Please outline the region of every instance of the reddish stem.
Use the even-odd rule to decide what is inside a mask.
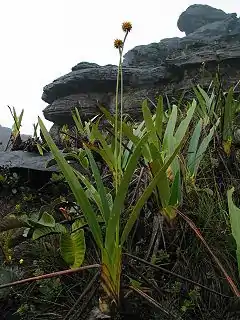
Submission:
[[[98,264],[95,264],[91,265],[85,266],[78,268],[65,270],[51,273],[38,276],[25,279],[16,281],[14,282],[1,285],[0,284],[0,289],[6,288],[7,287],[14,286],[19,284],[23,284],[28,282],[41,280],[50,278],[57,277],[62,275],[66,275],[90,269],[96,268],[100,268],[101,266]]]

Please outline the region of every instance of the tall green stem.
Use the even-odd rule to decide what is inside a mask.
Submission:
[[[118,186],[118,148],[118,100],[119,84],[119,80],[121,72],[120,73],[121,65],[121,49],[119,49],[120,55],[119,63],[118,68],[117,80],[116,89],[116,96],[115,115],[115,152],[114,156],[115,164],[115,186],[116,192],[117,194]]]

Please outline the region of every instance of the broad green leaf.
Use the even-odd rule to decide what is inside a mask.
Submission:
[[[62,224],[56,223],[55,227],[44,227],[35,229],[32,236],[32,239],[35,240],[42,237],[46,236],[50,234],[58,234],[66,233],[66,229]]]
[[[41,216],[40,220],[37,221],[37,224],[48,227],[55,227],[55,218],[54,220],[53,216],[46,212],[43,212],[42,216]]]
[[[230,222],[231,226],[232,234],[236,242],[237,250],[236,248],[236,253],[238,264],[238,268],[239,274],[240,276],[240,210],[233,202],[232,196],[235,189],[232,187],[227,193],[228,201],[228,205],[230,218]]]
[[[31,214],[31,217],[27,219],[28,224],[35,227],[37,226],[42,227],[55,227],[55,218],[54,220],[53,216],[46,212],[43,212],[40,219],[39,218],[39,213],[33,214]]]
[[[53,140],[47,131],[41,119],[39,117],[39,124],[45,139],[48,144],[51,151],[57,161],[58,165],[66,179],[75,197],[76,201],[80,206],[82,210],[90,228],[94,238],[98,246],[102,249],[103,242],[101,230],[97,220],[96,215],[89,201],[74,172],[71,166],[67,162],[55,144]]]
[[[84,231],[85,230],[81,229],[70,234],[68,233],[61,234],[60,247],[61,254],[66,263],[72,267],[70,268],[78,268],[82,265],[85,255],[86,246],[85,243]]]
[[[82,228],[87,225],[87,223],[85,219],[83,218],[85,217],[82,217],[80,218],[75,221],[74,222],[72,225],[72,232],[74,232],[79,229]]]

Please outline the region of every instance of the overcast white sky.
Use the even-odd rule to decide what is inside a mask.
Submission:
[[[19,113],[23,107],[25,111],[22,133],[33,133],[32,124],[37,121],[37,115],[43,117],[42,111],[47,104],[41,100],[43,86],[51,82],[58,77],[70,71],[72,66],[82,61],[96,62],[101,65],[108,64],[117,64],[118,58],[117,51],[113,47],[113,39],[122,37],[121,22],[128,20],[132,22],[133,28],[130,34],[125,48],[125,52],[135,46],[159,41],[163,38],[185,35],[177,29],[177,20],[180,14],[190,5],[196,3],[207,4],[223,10],[228,13],[235,12],[240,13],[240,0],[215,0],[201,1],[173,0],[169,1],[151,0],[144,1],[130,0],[115,1],[111,0],[20,0],[0,0],[0,39],[1,43],[0,58],[0,125],[12,127],[12,120],[7,105],[14,106]],[[45,122],[49,128],[52,124]]]

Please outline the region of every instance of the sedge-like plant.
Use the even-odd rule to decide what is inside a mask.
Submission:
[[[99,146],[83,142],[83,147],[87,157],[93,178],[93,184],[87,177],[73,169],[53,142],[42,121],[39,119],[40,128],[58,165],[66,179],[85,218],[94,239],[101,253],[101,281],[102,293],[100,297],[100,308],[106,313],[110,313],[113,307],[120,304],[120,282],[122,270],[122,252],[126,241],[140,213],[142,208],[161,181],[165,181],[166,172],[180,150],[184,136],[184,129],[179,135],[171,149],[164,156],[164,160],[155,159],[160,148],[154,145],[153,137],[157,134],[158,126],[162,127],[163,113],[163,108],[159,107],[156,116],[156,122],[151,130],[148,122],[151,121],[147,115],[146,106],[143,108],[144,120],[143,130],[138,129],[139,135],[125,135],[127,126],[122,119],[123,110],[122,99],[123,88],[122,77],[122,52],[126,37],[131,28],[131,23],[123,23],[123,29],[126,33],[123,41],[115,39],[114,46],[119,49],[120,58],[117,81],[116,96],[116,109],[113,124],[115,136],[114,141],[114,148],[107,141],[105,136],[98,128],[97,124],[92,125],[90,136],[98,140]],[[152,155],[146,159],[154,168],[153,178],[142,194],[130,208],[124,207],[130,183],[142,157],[150,151]],[[79,254],[79,250],[73,250],[84,246],[84,233],[82,228],[80,237],[74,236],[77,231],[74,226],[70,235],[63,234],[61,242],[61,249],[66,262],[82,262],[84,259],[74,259],[74,254]],[[110,195],[104,184],[97,164],[91,150],[98,152],[112,172],[114,179],[114,190]],[[73,117],[78,131],[83,132],[83,126],[78,113]],[[123,146],[123,134],[132,144],[131,149],[127,148],[128,156],[124,156],[126,151]],[[120,120],[118,116],[118,96],[119,84],[121,84],[121,99]],[[193,106],[182,127],[186,129],[194,111]],[[121,217],[123,213],[127,220],[124,226],[121,225]],[[99,221],[99,214],[101,218],[101,227]],[[76,263],[71,266],[80,267]],[[163,193],[160,187],[158,192]],[[82,255],[85,250],[81,249]]]
[[[46,129],[40,118],[39,124],[44,137],[56,161],[71,189],[88,225],[94,239],[101,253],[101,281],[102,293],[100,297],[100,304],[101,310],[109,314],[114,307],[120,304],[120,283],[122,267],[122,255],[123,247],[140,213],[142,208],[156,187],[158,182],[180,150],[181,141],[166,161],[159,166],[154,177],[135,204],[130,208],[125,208],[125,202],[129,186],[133,175],[138,166],[138,162],[148,141],[149,132],[145,132],[133,147],[122,171],[122,159],[123,149],[122,145],[123,125],[122,116],[123,112],[122,97],[123,92],[122,73],[122,53],[124,44],[128,33],[132,27],[130,23],[125,22],[122,27],[125,34],[124,41],[119,40],[115,40],[114,44],[119,50],[120,58],[118,72],[116,94],[115,127],[115,136],[114,153],[107,143],[105,136],[98,130],[97,125],[93,126],[92,132],[99,142],[102,147],[98,148],[83,142],[83,147],[86,153],[93,177],[94,184],[85,176],[73,169],[56,146]],[[61,249],[64,259],[73,267],[79,267],[83,260],[79,258],[79,249],[82,256],[85,252],[84,231],[74,226],[70,235],[62,234],[61,245]],[[98,166],[90,149],[98,151],[112,171],[114,178],[114,189],[111,202],[107,189],[104,185]],[[120,121],[118,118],[118,98],[119,83],[121,83],[121,100]],[[83,127],[78,115],[75,114],[74,120],[78,129],[82,131]],[[126,224],[121,227],[121,216],[123,212],[128,218]],[[103,227],[100,227],[99,220],[99,215],[101,215]]]
[[[159,97],[154,115],[151,112],[146,99],[142,104],[143,120],[135,129],[130,125],[122,123],[123,133],[129,140],[123,158],[126,161],[132,147],[137,145],[143,136],[147,134],[148,138],[142,149],[142,154],[145,164],[149,167],[152,178],[156,177],[159,169],[167,163],[169,158],[174,154],[177,148],[182,145],[190,123],[194,114],[196,106],[196,101],[193,101],[189,107],[185,118],[183,118],[178,126],[176,126],[179,109],[175,104],[173,106],[166,123],[166,119],[164,115],[163,99]],[[162,173],[154,191],[161,213],[171,220],[176,216],[176,210],[181,198],[181,191],[180,168],[178,157],[175,157],[167,168],[165,172]],[[105,109],[101,108],[109,122],[113,124],[114,120],[113,116]]]
[[[128,237],[140,213],[143,206],[151,195],[163,173],[165,172],[179,151],[181,143],[169,158],[161,167],[135,204],[134,206],[129,209],[125,208],[125,202],[128,190],[133,174],[137,168],[139,159],[142,154],[142,150],[147,141],[148,137],[147,133],[140,139],[130,156],[118,188],[115,192],[112,203],[108,200],[108,196],[97,165],[91,152],[86,146],[85,149],[95,181],[95,186],[92,186],[89,180],[81,175],[77,175],[75,170],[71,166],[64,157],[53,141],[46,129],[41,119],[39,119],[39,124],[45,139],[58,165],[66,179],[85,218],[95,241],[101,253],[101,283],[103,290],[100,306],[103,311],[109,313],[113,306],[118,306],[120,302],[120,284],[122,261],[122,252],[124,244]],[[84,232],[81,228],[81,236],[74,238],[74,229],[69,237],[64,235],[61,242],[62,251],[65,252],[65,260],[69,262],[75,261],[74,254],[80,254],[74,249],[78,247],[77,243],[82,243],[78,246],[82,248]],[[127,214],[128,218],[124,227],[120,230],[120,222],[123,211]],[[81,180],[87,188],[87,191],[94,195],[90,201],[85,189],[80,182]],[[99,212],[102,217],[104,228],[101,228],[98,220]],[[73,267],[79,267],[80,265],[75,263]],[[83,258],[78,261],[82,262]],[[98,209],[96,211],[96,204]]]

